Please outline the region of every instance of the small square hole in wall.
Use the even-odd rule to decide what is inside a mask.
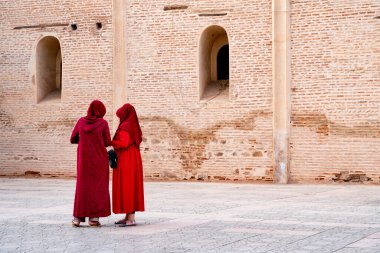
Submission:
[[[96,25],[97,30],[98,30],[102,29],[102,23],[101,22],[97,22]]]
[[[70,25],[72,30],[77,30],[77,24],[74,23]]]

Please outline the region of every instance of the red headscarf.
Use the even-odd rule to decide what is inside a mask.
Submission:
[[[134,144],[138,147],[139,147],[142,140],[142,132],[140,127],[139,122],[135,109],[131,104],[127,103],[117,110],[116,115],[116,116],[120,118],[120,122],[117,130],[115,134],[114,138],[117,136],[120,131],[127,131]]]
[[[100,101],[99,100],[96,100],[92,101],[87,111],[87,116],[86,118],[88,119],[96,117],[97,118],[103,118],[106,113],[106,108],[104,104]]]

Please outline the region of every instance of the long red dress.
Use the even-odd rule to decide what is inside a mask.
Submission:
[[[77,123],[71,135],[71,143],[78,143],[77,158],[77,175],[76,188],[73,217],[105,217],[111,215],[110,207],[109,184],[109,168],[107,151],[105,147],[110,146],[111,141],[108,123],[103,118],[91,117],[81,117]]]
[[[113,170],[112,181],[112,206],[113,212],[117,214],[122,213],[131,213],[137,211],[145,211],[144,203],[143,174],[142,160],[139,148],[135,146],[127,131],[119,131],[112,142],[112,144],[116,151],[118,157],[117,168]]]

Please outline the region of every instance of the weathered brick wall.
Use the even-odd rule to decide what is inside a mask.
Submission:
[[[128,100],[135,105],[139,114],[145,138],[142,146],[144,162],[145,176],[152,177],[187,179],[219,179],[272,180],[272,106],[271,15],[271,2],[266,0],[252,1],[180,1],[176,4],[186,5],[188,9],[163,11],[165,6],[169,6],[168,1],[156,0],[147,1],[128,1],[126,8],[127,23],[126,28],[127,62],[126,67]],[[199,42],[203,31],[211,25],[218,25],[224,28],[228,34],[230,53],[230,100],[217,98],[207,102],[200,101],[198,96],[199,82]],[[199,16],[199,14],[221,14],[228,13],[223,16]]]
[[[111,0],[58,1],[34,1],[30,0],[20,1],[2,0],[0,4],[1,21],[0,52],[0,167],[0,175],[18,175],[23,174],[27,171],[37,171],[45,175],[75,175],[76,169],[76,145],[69,145],[69,139],[73,126],[78,118],[85,115],[88,105],[92,99],[99,98],[105,103],[109,111],[105,118],[111,119],[112,105],[112,13]],[[47,101],[36,104],[35,61],[35,53],[37,41],[45,35],[54,36],[60,41],[63,61],[62,92],[61,100]],[[43,24],[71,23],[75,22],[79,28],[74,32],[68,26],[64,27],[60,26],[41,28],[12,29],[19,26],[31,26]],[[102,22],[103,28],[97,31],[95,22]]]
[[[134,103],[140,115],[145,138],[142,145],[145,171],[147,177],[214,179],[244,179],[271,180],[272,121],[271,108],[271,4],[263,1],[248,5],[242,1],[221,4],[217,1],[207,1],[195,3],[182,3],[190,7],[182,11],[164,11],[165,1],[153,1],[146,3],[131,1],[127,3],[126,45],[128,101]],[[2,27],[1,45],[2,57],[1,116],[2,130],[0,138],[3,152],[0,157],[2,174],[23,174],[26,170],[38,171],[43,174],[75,174],[75,148],[68,143],[68,138],[76,119],[85,113],[88,103],[94,98],[102,98],[111,112],[112,53],[111,12],[110,1],[85,1],[79,4],[68,1],[57,5],[52,1],[37,4],[33,1],[24,1],[21,5],[10,1],[2,2],[2,13],[7,14]],[[217,24],[223,27],[228,33],[231,53],[230,100],[198,101],[198,43],[203,30],[209,26]],[[36,42],[42,35],[53,35],[61,41],[63,64],[62,98],[60,102],[49,102],[36,103],[33,66]],[[18,26],[76,22],[79,30],[73,31],[68,27],[39,28],[15,30],[11,28]],[[227,16],[213,17],[201,17],[197,14],[223,12]],[[95,29],[95,22],[103,21],[103,28],[100,32]]]
[[[245,1],[241,0],[227,1],[208,0],[192,1],[181,0],[172,5],[163,0],[125,1],[126,27],[125,45],[127,102],[134,104],[139,115],[144,135],[142,150],[145,174],[149,178],[217,180],[273,180],[272,93],[272,2],[267,0]],[[105,102],[108,109],[106,119],[111,120],[112,106],[112,1],[91,0],[77,1],[0,1],[0,29],[0,175],[21,175],[28,171],[37,171],[44,175],[75,175],[76,146],[69,144],[69,137],[76,120],[85,114],[90,101],[97,98]],[[380,96],[378,20],[374,2],[370,0],[350,1],[299,1],[291,0],[291,64],[292,78],[291,97],[292,101],[290,146],[291,150],[290,168],[292,182],[344,180],[380,181],[379,157],[376,152],[380,149]],[[210,100],[199,100],[199,45],[202,32],[213,24],[225,28],[229,39],[230,63],[229,100],[220,96]],[[61,44],[63,62],[62,91],[61,100],[36,103],[35,52],[38,39],[48,35],[57,37]],[[79,26],[75,32],[68,26],[17,29],[13,27],[74,22]],[[96,30],[95,22],[102,22],[102,29]]]
[[[370,0],[352,1],[335,0],[331,1],[291,1],[292,75],[292,104],[291,153],[291,179],[296,182],[303,181],[357,180],[365,181],[369,178],[375,182],[380,182],[380,157],[378,153],[380,149],[380,104],[379,47],[380,43],[379,28],[379,19],[374,18],[379,15],[379,5]]]

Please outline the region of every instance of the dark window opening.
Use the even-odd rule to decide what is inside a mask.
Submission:
[[[98,30],[102,29],[102,23],[101,22],[97,22],[96,25],[96,27]]]
[[[77,30],[77,24],[71,24],[71,29],[73,30]]]
[[[217,79],[220,80],[228,80],[229,78],[229,45],[224,45],[219,51],[217,57]]]

